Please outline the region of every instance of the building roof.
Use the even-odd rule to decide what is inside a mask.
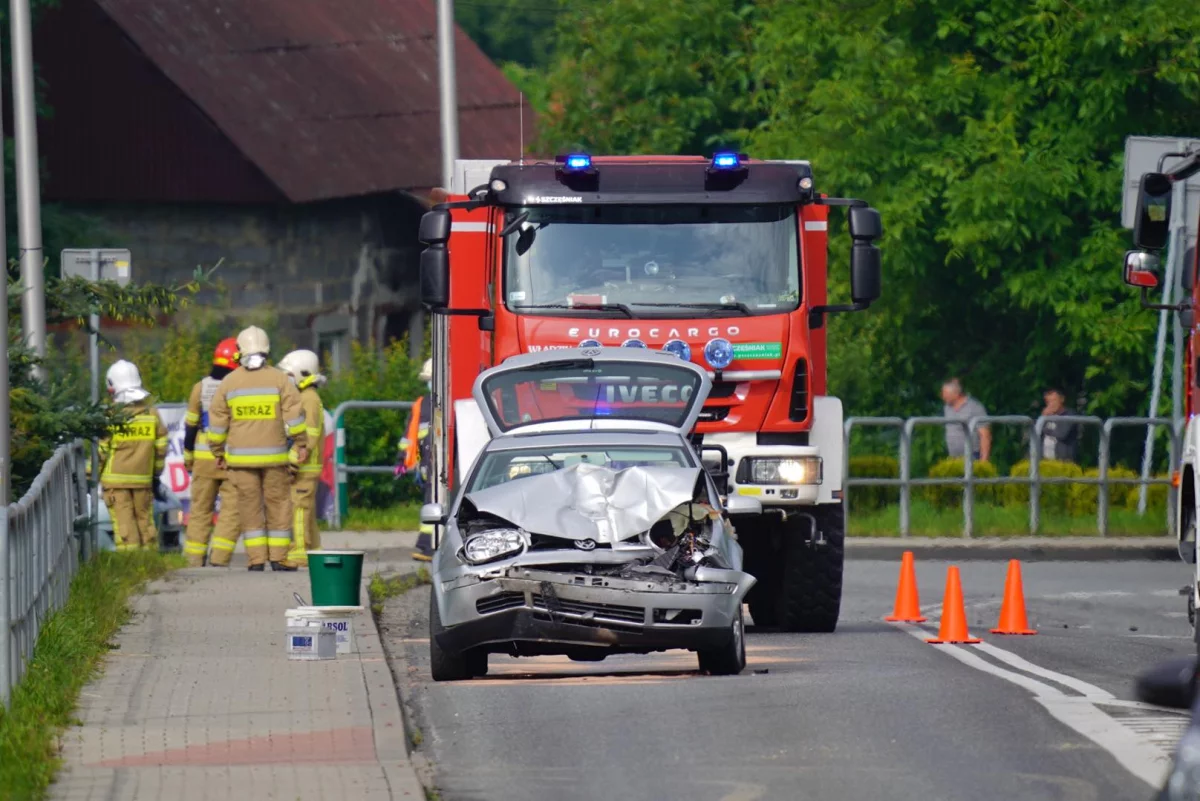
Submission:
[[[147,59],[173,83],[286,199],[296,203],[402,189],[426,189],[440,184],[440,139],[435,0],[93,0]],[[516,156],[521,146],[518,91],[466,35],[456,28],[456,53],[461,157]],[[528,140],[533,115],[525,108],[525,133]]]

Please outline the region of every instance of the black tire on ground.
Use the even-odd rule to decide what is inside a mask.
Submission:
[[[779,523],[763,515],[754,518],[738,519],[737,528],[739,542],[743,551],[743,569],[755,577],[756,582],[746,595],[745,602],[748,606],[754,625],[760,627],[773,627],[778,625],[778,589],[782,573],[777,547]]]
[[[702,650],[698,651],[699,668],[711,675],[735,675],[740,673],[746,668],[745,635],[744,620],[739,606],[737,617],[732,628],[732,635],[727,643],[717,648]]]
[[[470,655],[466,653],[453,654],[445,651],[437,643],[436,634],[443,630],[435,597],[431,589],[430,596],[430,665],[432,677],[435,681],[458,681],[472,678]],[[484,655],[484,667],[486,671],[486,655]]]
[[[811,507],[819,530],[824,536],[826,545],[814,547],[805,542],[808,521],[798,516],[788,521],[787,525],[801,527],[786,533],[783,548],[783,575],[778,594],[778,611],[781,628],[791,632],[828,633],[835,631],[840,613],[844,559],[844,511],[840,503]]]
[[[482,677],[487,675],[489,667],[488,660],[488,652],[482,649],[472,649],[464,654],[464,658],[468,669],[472,677]]]

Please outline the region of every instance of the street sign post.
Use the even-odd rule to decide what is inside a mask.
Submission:
[[[64,278],[80,277],[92,282],[110,279],[123,287],[131,282],[131,252],[127,249],[63,249],[60,260],[61,274]],[[89,359],[91,378],[91,400],[93,404],[98,403],[100,398],[100,365],[98,343],[100,320],[99,314],[94,312],[89,317]],[[98,442],[92,441],[92,475],[91,480],[93,495],[92,507],[93,515],[92,548],[99,549],[99,531],[96,525],[98,518],[100,465],[99,461]]]

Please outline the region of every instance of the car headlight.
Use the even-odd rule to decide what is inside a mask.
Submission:
[[[482,564],[518,553],[526,547],[527,539],[522,531],[515,529],[497,529],[474,535],[467,539],[463,547],[463,558],[472,564]]]
[[[820,484],[822,480],[822,458],[814,456],[790,458],[757,458],[749,459],[750,484],[775,484],[806,485]]]

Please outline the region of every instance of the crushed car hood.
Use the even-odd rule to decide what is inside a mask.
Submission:
[[[678,506],[692,501],[701,468],[659,467],[637,467],[615,470],[603,466],[583,463],[549,473],[520,479],[466,495],[466,499],[480,512],[500,517],[531,533],[559,537],[572,541],[590,539],[599,544],[614,544],[642,533]]]

